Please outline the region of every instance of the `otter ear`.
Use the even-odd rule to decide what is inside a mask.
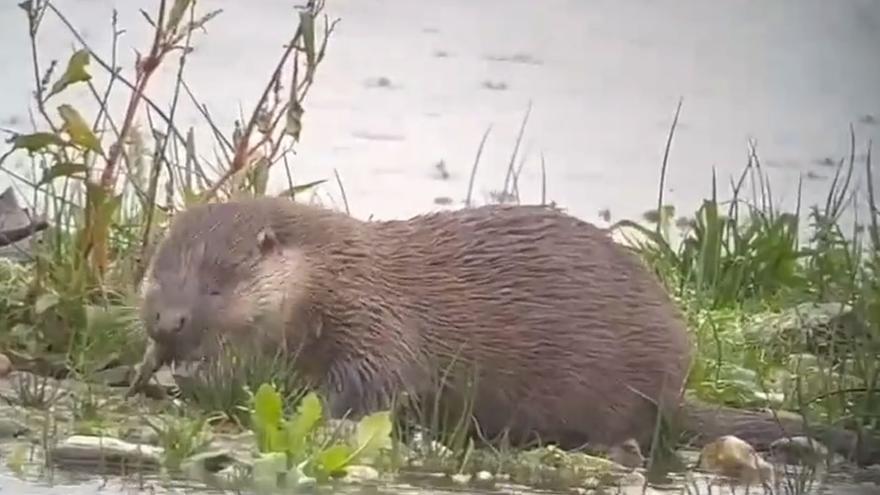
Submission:
[[[280,244],[274,231],[269,227],[265,227],[258,232],[257,239],[258,248],[263,255],[268,255],[274,252],[279,248]]]

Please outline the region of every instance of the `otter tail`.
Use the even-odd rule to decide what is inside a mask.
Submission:
[[[680,411],[677,425],[683,435],[693,445],[700,447],[723,435],[734,435],[749,443],[760,451],[766,451],[774,441],[782,438],[798,436],[808,436],[824,444],[829,450],[861,465],[866,465],[880,463],[880,438],[864,436],[860,438],[855,432],[839,427],[823,424],[806,423],[799,415],[788,412],[752,411],[714,405],[691,399],[686,399]]]

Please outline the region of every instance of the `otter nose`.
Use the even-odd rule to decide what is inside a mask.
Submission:
[[[157,335],[171,335],[179,333],[187,323],[188,317],[185,311],[177,309],[166,309],[156,313],[156,323],[155,327]]]

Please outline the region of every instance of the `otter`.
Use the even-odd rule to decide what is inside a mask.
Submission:
[[[613,240],[609,232],[554,207],[539,205],[491,205],[426,213],[404,220],[364,221],[334,210],[275,196],[194,205],[176,215],[149,262],[142,285],[141,315],[150,345],[126,395],[131,397],[163,363],[206,358],[221,338],[235,345],[251,344],[296,355],[296,369],[323,394],[332,416],[355,418],[389,406],[397,394],[426,398],[438,392],[434,377],[445,369],[455,369],[459,380],[447,386],[447,404],[461,403],[456,393],[466,373],[474,380],[470,414],[481,434],[523,445],[537,441],[571,449],[591,444],[618,445],[631,439],[649,449],[658,414],[683,419],[707,432],[741,435],[750,441],[768,445],[793,427],[750,412],[749,420],[725,423],[725,415],[682,400],[692,350],[686,321],[658,279],[634,253]],[[850,449],[854,437],[846,436],[843,442]]]

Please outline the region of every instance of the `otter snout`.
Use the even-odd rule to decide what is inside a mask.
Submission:
[[[155,338],[166,338],[173,337],[181,332],[190,320],[189,312],[180,308],[166,308],[156,312],[154,316],[155,320],[152,326],[152,336]]]

